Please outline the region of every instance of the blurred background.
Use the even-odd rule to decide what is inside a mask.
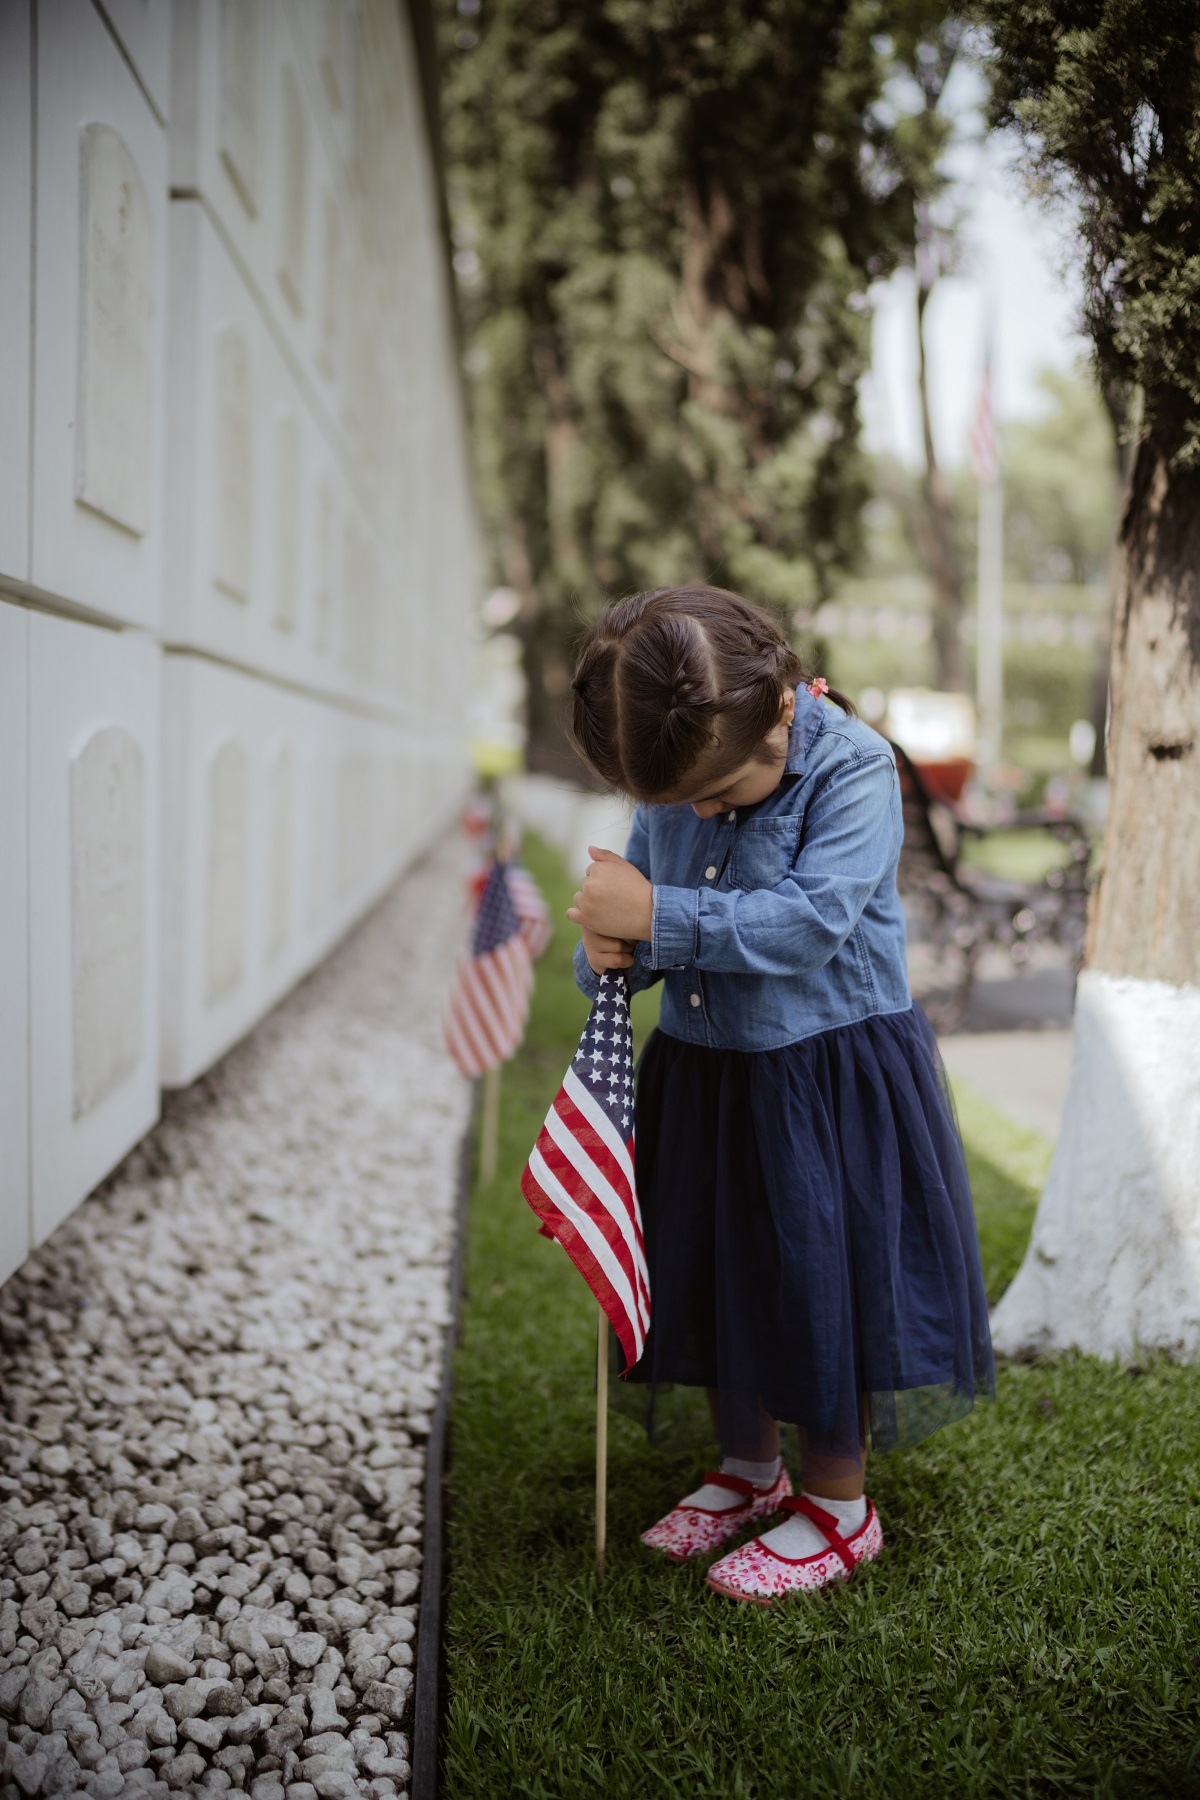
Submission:
[[[1102,770],[1111,549],[1120,496],[1124,396],[1098,393],[1084,349],[1068,202],[1029,190],[1016,146],[986,129],[987,47],[949,7],[792,8],[742,29],[733,8],[594,8],[573,18],[465,0],[442,14],[448,185],[478,480],[496,585],[483,616],[521,644],[531,767],[577,774],[557,730],[574,636],[610,594],[701,575],[737,587],[784,612],[813,664],[881,720],[892,688],[931,688],[990,699],[980,662],[979,519],[989,485],[1002,490],[1002,542],[983,573],[1001,581],[1001,716],[977,721],[986,751],[977,794],[1061,801]]]
[[[514,799],[532,821],[558,822],[575,855],[589,832],[619,844],[622,820],[594,805],[568,828],[569,802],[550,783],[588,784],[562,736],[574,640],[612,594],[699,577],[733,587],[776,609],[810,663],[909,754],[909,852],[914,982],[944,1029],[1066,1025],[1085,927],[1087,862],[1106,809],[1104,750],[1114,535],[1121,505],[1129,397],[1097,386],[1086,348],[1072,201],[1031,183],[1016,142],[988,127],[989,44],[951,5],[784,5],[752,19],[718,2],[574,9],[461,0],[440,10],[447,186],[478,492],[494,586],[484,605],[486,691],[504,695],[533,780]],[[979,1008],[988,974],[1009,984]]]

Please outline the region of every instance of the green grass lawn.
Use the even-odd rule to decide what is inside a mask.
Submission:
[[[885,1527],[885,1555],[848,1585],[771,1610],[733,1605],[704,1588],[702,1567],[678,1569],[645,1558],[637,1534],[686,1490],[716,1446],[681,1455],[652,1450],[630,1419],[611,1412],[608,1572],[598,1588],[592,1565],[595,1305],[562,1251],[539,1236],[516,1183],[525,1158],[576,1042],[587,1007],[571,982],[567,925],[541,964],[526,1047],[506,1070],[499,1174],[473,1194],[448,1475],[449,1559],[442,1792],[450,1796],[912,1796],[1200,1796],[1200,1371],[1153,1358],[1134,1370],[1075,1357],[1001,1367],[998,1400],[913,1451],[878,1458],[869,1479]],[[966,1091],[956,1095],[970,1157],[989,1293],[1002,1292],[1023,1252],[1048,1148]],[[555,857],[531,843],[527,857],[560,915],[568,892]]]

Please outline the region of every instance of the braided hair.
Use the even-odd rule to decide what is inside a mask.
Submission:
[[[572,740],[581,756],[609,786],[644,801],[675,794],[688,777],[715,779],[764,754],[764,742],[778,722],[784,690],[810,677],[774,617],[737,594],[705,585],[650,590],[613,602],[580,643],[573,682]],[[831,697],[847,711],[854,710],[846,698],[830,689]]]

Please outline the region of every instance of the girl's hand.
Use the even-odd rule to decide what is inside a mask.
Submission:
[[[589,864],[573,906],[567,912],[567,918],[593,934],[634,942],[651,940],[653,886],[631,863],[609,851],[589,846],[589,853],[595,860]]]
[[[593,972],[599,976],[609,970],[630,968],[633,963],[633,945],[625,940],[592,932],[584,928],[581,934],[586,957]]]

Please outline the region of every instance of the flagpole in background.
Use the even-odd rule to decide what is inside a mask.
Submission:
[[[596,1574],[598,1582],[603,1578],[606,1546],[607,1452],[608,1378],[608,1320],[602,1305],[598,1308],[597,1365],[597,1388],[595,1542]]]
[[[972,461],[978,487],[976,693],[978,720],[978,761],[983,768],[994,766],[999,760],[1002,746],[1003,704],[1003,559],[1004,503],[993,395],[992,327],[987,328],[983,377],[978,409],[971,436]]]

